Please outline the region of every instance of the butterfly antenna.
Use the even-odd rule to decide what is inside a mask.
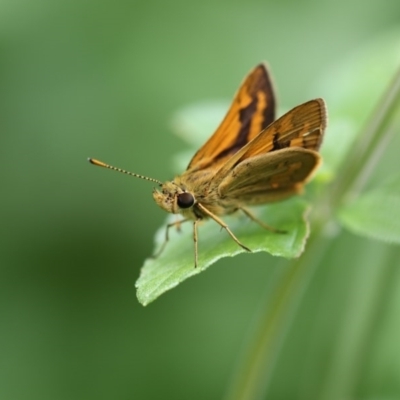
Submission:
[[[144,176],[134,173],[115,167],[107,164],[103,162],[96,159],[90,158],[88,158],[88,160],[91,164],[102,167],[110,169],[116,171],[135,177],[149,181],[154,182],[162,186],[162,182],[158,180]]]

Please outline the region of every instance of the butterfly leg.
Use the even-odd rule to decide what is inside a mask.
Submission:
[[[240,208],[241,211],[252,220],[257,223],[262,227],[265,229],[270,231],[274,233],[278,233],[282,234],[287,233],[287,231],[281,230],[270,226],[266,224],[255,216],[253,213],[248,210],[244,208]]]
[[[251,252],[251,249],[250,249],[241,243],[229,228],[227,224],[211,212],[201,204],[197,203],[198,208],[205,214],[207,215],[215,221],[223,228],[224,228],[235,242],[246,251]]]
[[[180,231],[180,228],[181,224],[187,221],[189,221],[189,219],[181,219],[183,220],[178,220],[174,222],[167,224],[166,228],[166,232],[165,239],[159,250],[154,254],[153,253],[152,258],[156,258],[159,257],[165,248],[166,245],[169,240],[169,229],[174,226],[176,226]]]

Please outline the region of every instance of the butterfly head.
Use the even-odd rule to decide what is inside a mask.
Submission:
[[[183,213],[187,210],[191,208],[195,203],[195,198],[193,194],[187,191],[176,183],[174,182],[166,182],[161,186],[161,190],[153,189],[153,197],[155,201],[161,208],[170,213]]]

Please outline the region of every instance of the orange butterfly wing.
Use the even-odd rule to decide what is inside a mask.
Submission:
[[[250,72],[239,89],[227,114],[218,128],[205,144],[199,149],[192,159],[188,166],[188,169],[203,169],[221,162],[225,158],[234,154],[259,134],[264,129],[274,121],[275,117],[275,98],[271,80],[265,65],[260,64]]]
[[[322,99],[315,99],[302,104],[294,108],[290,111],[271,124],[250,142],[228,160],[224,164],[218,171],[213,178],[214,183],[221,182],[239,163],[252,157],[270,152],[273,152],[290,147],[296,147],[316,151],[319,149],[327,122],[327,113],[325,103]]]

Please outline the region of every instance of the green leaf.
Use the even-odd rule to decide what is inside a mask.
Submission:
[[[384,241],[389,242],[400,243],[400,176],[397,175],[379,187],[360,196],[355,200],[344,206],[340,209],[338,215],[341,222],[344,226],[354,233]]]
[[[193,223],[182,224],[181,231],[170,229],[170,239],[163,252],[158,258],[146,260],[136,285],[139,302],[146,305],[153,301],[160,295],[176,286],[184,280],[205,270],[219,259],[225,257],[232,257],[245,251],[234,242],[225,230],[213,221],[206,221],[198,227],[198,268],[194,267]],[[307,203],[301,197],[296,197],[287,201],[267,206],[257,210],[257,217],[274,227],[286,231],[286,233],[274,233],[266,230],[244,216],[229,216],[224,219],[239,240],[254,252],[266,251],[273,255],[288,258],[298,257],[303,251],[309,232],[309,227],[305,217],[308,209]],[[165,240],[165,225],[156,233],[156,250],[160,247]],[[170,217],[167,222],[171,221]]]

